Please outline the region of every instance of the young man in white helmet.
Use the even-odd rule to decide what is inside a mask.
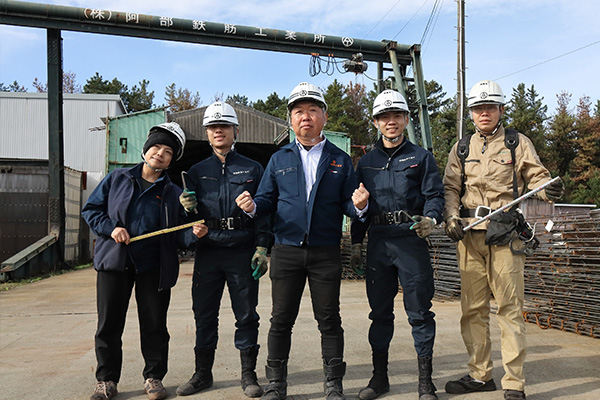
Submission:
[[[266,374],[269,383],[261,400],[279,400],[287,397],[287,366],[291,344],[292,329],[298,313],[303,291],[308,279],[314,313],[321,336],[321,345],[325,380],[324,387],[327,400],[344,400],[342,381],[347,366],[343,359],[344,339],[339,308],[340,283],[342,269],[340,251],[343,213],[353,218],[356,214],[350,197],[357,184],[350,156],[324,138],[322,130],[327,120],[327,106],[321,90],[314,85],[304,82],[296,86],[291,92],[288,103],[289,118],[296,137],[295,141],[283,147],[271,157],[254,200],[248,191],[235,199],[239,207],[255,217],[274,214],[274,226],[275,244],[272,249],[270,273],[273,305],[271,323],[268,338],[268,352]]]
[[[452,148],[445,171],[444,179],[446,204],[444,214],[447,236],[458,242],[457,255],[461,276],[461,333],[469,355],[468,374],[459,379],[446,384],[446,392],[456,394],[497,390],[492,374],[491,346],[489,320],[491,292],[498,306],[497,316],[501,332],[501,350],[505,374],[501,381],[505,400],[520,400],[526,398],[524,390],[525,327],[522,315],[524,294],[524,253],[513,249],[523,247],[517,234],[498,221],[484,222],[466,232],[462,229],[480,217],[507,204],[524,193],[526,187],[533,190],[551,179],[549,172],[542,164],[530,140],[525,135],[503,128],[504,98],[502,90],[496,82],[485,80],[474,85],[469,94],[468,105],[477,133],[466,137]],[[542,200],[557,201],[563,194],[563,185],[560,180],[537,194]],[[502,214],[513,219],[517,218],[516,209]],[[505,229],[501,238],[491,234]]]
[[[177,248],[192,247],[196,237],[202,237],[208,229],[202,225],[129,243],[132,237],[179,225],[185,222],[185,216],[178,200],[181,190],[171,182],[166,172],[172,162],[182,157],[185,144],[185,136],[178,124],[170,121],[150,128],[142,153],[143,162],[133,167],[116,169],[106,176],[90,196],[82,210],[82,215],[94,233],[98,236],[94,250],[94,267],[97,271],[97,292],[98,326],[95,337],[96,356],[98,363],[96,371],[97,385],[91,400],[107,400],[117,395],[117,384],[120,378],[122,362],[122,338],[129,301],[134,287],[140,327],[141,348],[145,363],[143,374],[145,380],[144,388],[150,400],[163,399],[168,395],[161,381],[167,372],[169,334],[167,328],[167,312],[170,300],[170,288],[175,285],[179,271]]]
[[[177,394],[184,396],[193,394],[213,386],[212,370],[218,338],[218,316],[225,284],[227,284],[233,311],[236,319],[235,346],[240,351],[241,363],[241,385],[247,397],[259,397],[262,393],[255,371],[257,357],[259,351],[258,338],[259,316],[256,310],[258,302],[258,280],[267,270],[267,249],[272,241],[267,218],[251,219],[236,206],[235,198],[243,192],[255,193],[264,172],[263,167],[257,162],[239,154],[235,149],[235,143],[239,132],[237,114],[232,106],[223,102],[215,102],[206,108],[203,121],[208,140],[214,153],[208,158],[192,166],[187,173],[186,183],[188,190],[181,194],[180,202],[192,218],[204,219],[209,229],[208,234],[197,242],[192,289],[193,310],[196,324],[195,359],[195,371],[191,379],[177,389]]]
[[[395,90],[385,90],[376,97],[373,107],[374,123],[381,135],[374,148],[360,159],[357,166],[357,175],[360,185],[353,195],[354,206],[359,210],[366,210],[365,217],[352,221],[352,250],[351,265],[357,274],[366,276],[367,295],[371,309],[369,317],[372,321],[369,332],[369,342],[372,348],[373,376],[367,386],[359,392],[359,400],[372,400],[389,391],[388,368],[388,355],[394,329],[394,300],[398,292],[398,279],[402,287],[404,307],[410,324],[418,359],[419,382],[418,386],[419,400],[433,400],[438,398],[431,378],[433,348],[435,336],[435,315],[431,310],[434,288],[433,271],[430,260],[427,239],[433,228],[442,218],[444,203],[443,185],[432,153],[409,142],[403,134],[409,120],[409,108],[403,96]],[[369,233],[366,272],[363,266],[362,253],[362,243],[367,229]]]

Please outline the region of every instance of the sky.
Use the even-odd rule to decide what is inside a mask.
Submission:
[[[466,90],[482,79],[492,79],[500,84],[508,100],[518,84],[533,86],[548,107],[548,116],[556,112],[556,95],[564,91],[572,94],[570,109],[575,110],[580,98],[588,95],[594,105],[600,97],[600,22],[600,2],[596,0],[466,0],[465,26]],[[152,0],[100,0],[80,1],[60,0],[41,3],[154,15],[371,40],[395,40],[401,44],[422,44],[422,61],[424,78],[440,83],[449,98],[457,91],[457,3],[453,0],[314,0],[304,1],[274,0],[174,0],[169,2]],[[372,88],[377,67],[372,61],[364,75],[336,72],[332,75],[320,74],[312,78],[309,73],[310,56],[235,48],[63,31],[63,70],[76,74],[76,80],[81,86],[97,72],[106,80],[116,78],[131,88],[143,79],[148,80],[156,105],[164,104],[164,88],[174,82],[177,87],[199,93],[203,105],[210,104],[216,96],[242,94],[252,101],[264,99],[273,92],[286,97],[297,83],[307,81],[325,89],[335,79],[345,84],[353,82]],[[15,81],[32,92],[34,78],[46,83],[46,34],[45,29],[0,25],[0,82],[7,85]]]

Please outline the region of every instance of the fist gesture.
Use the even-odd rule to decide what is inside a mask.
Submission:
[[[239,195],[236,199],[235,201],[236,201],[237,206],[247,213],[251,214],[255,209],[255,204],[252,198],[252,197],[248,191],[245,191]]]

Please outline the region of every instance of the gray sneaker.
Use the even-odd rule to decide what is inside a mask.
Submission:
[[[114,381],[98,381],[95,390],[89,400],[102,400],[111,399],[118,394],[117,385]]]
[[[146,393],[147,393],[149,400],[159,400],[166,399],[168,395],[167,392],[160,379],[149,378],[145,380],[144,387]]]

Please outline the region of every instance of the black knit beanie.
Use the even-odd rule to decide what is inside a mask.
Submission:
[[[173,134],[169,133],[164,130],[160,129],[154,129],[149,132],[149,136],[143,147],[143,154],[145,155],[149,148],[156,144],[160,144],[169,146],[173,151],[173,158],[175,159],[180,150],[180,145],[178,141],[173,137]]]

